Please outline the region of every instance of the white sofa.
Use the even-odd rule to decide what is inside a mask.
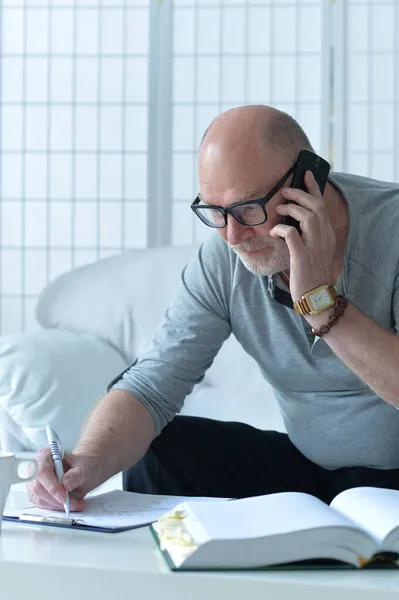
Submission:
[[[53,425],[67,450],[71,449],[77,440],[82,424],[111,379],[126,367],[147,345],[171,298],[183,267],[198,247],[179,247],[127,251],[123,253],[74,270],[59,277],[44,290],[37,304],[37,319],[42,329],[34,333],[0,337],[0,448],[16,451],[34,451],[46,444],[44,428],[48,422]],[[252,424],[259,428],[285,430],[270,386],[264,381],[256,364],[242,349],[232,335],[224,345],[204,379],[187,398],[183,413],[225,420],[238,420]]]

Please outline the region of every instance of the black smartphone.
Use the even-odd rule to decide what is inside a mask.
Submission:
[[[291,183],[290,187],[300,189],[307,192],[307,189],[304,180],[305,171],[310,170],[313,174],[322,194],[324,193],[330,168],[329,163],[321,157],[315,153],[304,149],[299,154],[297,164],[293,173],[292,183]],[[289,215],[287,215],[282,217],[281,223],[283,224],[295,227],[300,235],[302,234],[299,222]],[[293,201],[287,200],[286,203],[290,203]]]

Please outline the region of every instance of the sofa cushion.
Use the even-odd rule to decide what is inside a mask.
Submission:
[[[174,291],[183,268],[196,251],[198,246],[188,246],[126,251],[122,253],[73,270],[55,279],[42,293],[37,306],[36,314],[38,322],[45,328],[59,328],[91,334],[102,339],[122,353],[128,363],[132,362],[149,342],[156,326],[161,320]]]
[[[66,450],[71,449],[76,442],[83,423],[99,397],[104,393],[106,385],[115,373],[123,369],[127,365],[121,355],[102,341],[88,334],[81,334],[60,330],[42,330],[31,334],[11,335],[0,337],[0,449],[17,451],[36,450],[46,444],[45,425],[50,424],[55,428]]]

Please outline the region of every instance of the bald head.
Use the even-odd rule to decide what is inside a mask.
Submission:
[[[231,143],[238,140],[245,145],[250,139],[258,147],[262,154],[269,151],[283,154],[294,160],[301,149],[314,150],[305,132],[293,117],[281,111],[265,105],[251,105],[231,109],[223,113],[214,120],[205,131],[201,143],[201,149],[204,144],[216,143],[231,146]]]

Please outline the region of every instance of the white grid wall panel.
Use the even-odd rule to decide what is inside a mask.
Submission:
[[[2,107],[1,122],[1,250],[0,333],[10,333],[35,329],[34,310],[38,295],[47,283],[62,272],[131,247],[146,247],[147,241],[147,129],[149,18],[148,12],[149,0],[51,0],[7,0],[2,3],[1,94]]]
[[[388,1],[384,0],[349,0],[346,6],[346,12],[343,16],[347,23],[345,44],[347,49],[347,67],[346,80],[343,85],[346,134],[343,138],[343,148],[337,148],[342,170],[381,179],[399,181],[399,2],[395,0]]]
[[[189,204],[197,194],[196,161],[198,146],[205,129],[218,114],[234,106],[246,104],[269,104],[289,113],[297,119],[307,132],[316,150],[324,156],[329,152],[322,144],[323,119],[327,118],[322,98],[322,65],[328,57],[323,49],[323,0],[174,0],[173,71],[173,161],[172,185],[173,207],[173,245],[182,245],[202,240],[213,232],[201,223],[189,209]]]

